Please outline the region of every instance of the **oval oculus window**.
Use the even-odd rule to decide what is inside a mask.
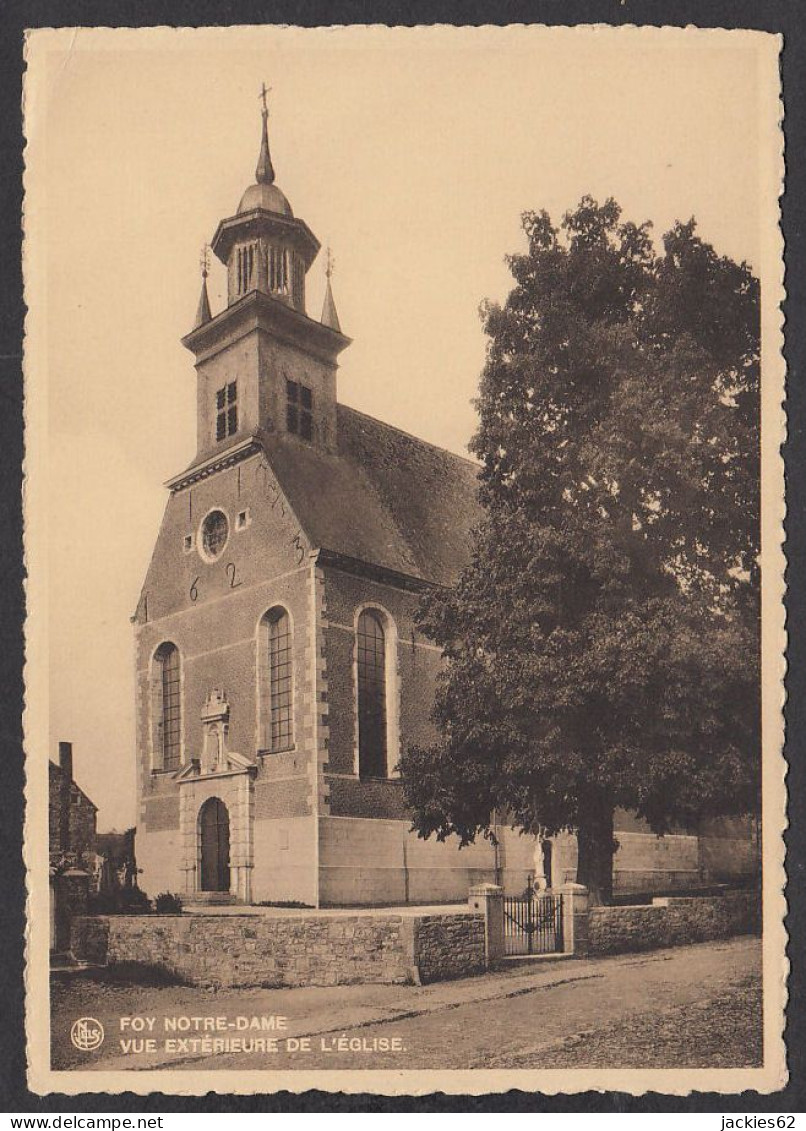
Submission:
[[[212,510],[203,521],[201,542],[204,556],[211,560],[216,559],[223,551],[228,539],[229,531],[229,524],[226,516],[222,510]]]

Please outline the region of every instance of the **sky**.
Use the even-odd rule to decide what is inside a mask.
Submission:
[[[342,328],[354,341],[341,357],[339,400],[460,454],[476,427],[473,403],[486,350],[478,304],[505,298],[511,283],[504,256],[525,249],[519,216],[526,209],[546,209],[556,222],[587,193],[601,201],[613,195],[629,220],[652,220],[657,238],[678,219],[697,218],[700,234],[722,253],[757,266],[764,236],[759,38],[742,33],[616,29],[249,29],[43,30],[29,39],[26,96],[26,292],[30,308],[26,365],[29,423],[28,472],[36,475],[36,542],[28,540],[28,566],[47,632],[29,655],[30,702],[47,717],[29,754],[56,759],[58,740],[72,740],[76,779],[99,807],[99,829],[123,828],[135,821],[133,614],[167,496],[163,483],[187,465],[195,453],[195,372],[180,338],[191,329],[199,295],[199,251],[253,180],[259,145],[261,83],[270,85],[270,138],[277,183],[335,260],[333,287]],[[308,275],[308,314],[319,318],[324,288],[322,253]],[[225,305],[224,268],[215,260],[209,286],[213,314]]]

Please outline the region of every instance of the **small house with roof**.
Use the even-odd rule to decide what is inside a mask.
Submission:
[[[59,763],[49,762],[49,856],[52,865],[62,861],[77,862],[88,861],[96,852],[97,807],[73,779],[73,755],[71,742],[59,742]]]

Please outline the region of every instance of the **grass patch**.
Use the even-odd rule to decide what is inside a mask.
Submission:
[[[253,906],[287,909],[314,909],[312,905],[299,901],[291,900],[286,901],[260,901]]]
[[[86,971],[86,978],[99,984],[110,986],[132,986],[153,987],[186,986],[191,984],[179,974],[156,964],[128,961]]]

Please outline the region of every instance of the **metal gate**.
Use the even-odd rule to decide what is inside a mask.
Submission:
[[[541,893],[535,889],[530,875],[525,892],[519,897],[504,897],[504,955],[535,955],[563,952],[563,933],[562,894]]]

